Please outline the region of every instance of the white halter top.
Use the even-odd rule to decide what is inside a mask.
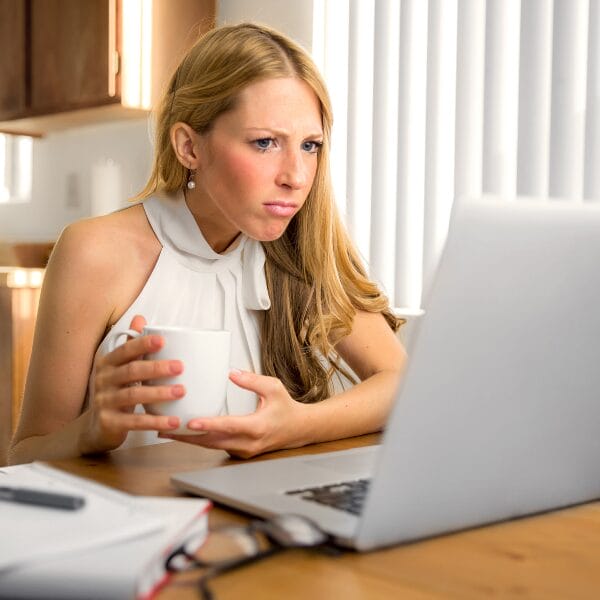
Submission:
[[[259,327],[259,312],[271,308],[264,271],[265,255],[261,243],[243,235],[234,249],[225,254],[217,254],[205,240],[182,194],[166,198],[152,197],[143,203],[148,220],[163,249],[142,291],[110,331],[126,330],[135,314],[143,315],[149,324],[179,326],[201,329],[223,329],[231,331],[231,367],[261,373],[261,363]],[[226,405],[228,414],[249,414],[256,408],[256,395],[229,382]],[[96,356],[105,354],[108,350],[108,332],[98,348]]]

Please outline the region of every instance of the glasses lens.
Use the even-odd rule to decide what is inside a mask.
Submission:
[[[283,547],[311,547],[323,544],[328,541],[328,536],[314,523],[310,520],[302,516],[290,514],[275,516],[272,520],[261,523],[260,527],[270,538]]]
[[[267,521],[252,521],[248,527],[226,527],[213,530],[206,537],[190,539],[184,546],[175,551],[168,560],[169,569],[178,571],[187,569],[192,566],[217,567],[248,562],[246,560],[268,555],[282,548],[314,547],[326,544],[330,538],[315,524],[303,516],[289,514],[279,516]]]
[[[245,528],[227,528],[214,530],[209,534],[204,543],[193,552],[193,556],[199,564],[212,565],[230,561],[257,554],[261,549],[261,542]]]

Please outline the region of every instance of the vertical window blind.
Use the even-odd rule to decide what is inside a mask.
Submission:
[[[335,118],[332,140],[332,174],[339,208],[372,276],[381,283],[394,306],[417,310],[434,273],[445,238],[454,197],[493,195],[514,201],[525,195],[543,201],[562,199],[577,202],[600,200],[600,0],[314,0],[313,53],[330,88]]]

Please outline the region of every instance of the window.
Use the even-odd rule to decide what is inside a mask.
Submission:
[[[32,137],[0,134],[0,204],[27,202],[31,201],[32,175]]]
[[[496,195],[511,201],[526,195],[544,201],[558,199],[581,203],[600,200],[600,2],[592,0],[314,0],[313,53],[331,91],[335,121],[332,137],[332,172],[337,201],[351,234],[370,269],[371,276],[380,282],[395,306],[417,309],[432,277],[445,240],[454,197]]]

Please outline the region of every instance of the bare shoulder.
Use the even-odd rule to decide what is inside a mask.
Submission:
[[[52,260],[67,259],[83,267],[90,266],[101,269],[110,267],[117,262],[123,265],[123,258],[144,260],[149,254],[160,252],[160,245],[148,223],[141,205],[136,205],[119,212],[104,216],[80,220],[69,225],[64,229],[57,243]]]
[[[161,247],[147,220],[142,205],[136,205],[121,211],[104,216],[86,219],[68,225],[63,231],[55,247],[48,265],[46,277],[49,282],[57,283],[61,288],[80,291],[83,298],[99,294],[103,296],[109,324],[129,306],[149,276],[159,254]]]

